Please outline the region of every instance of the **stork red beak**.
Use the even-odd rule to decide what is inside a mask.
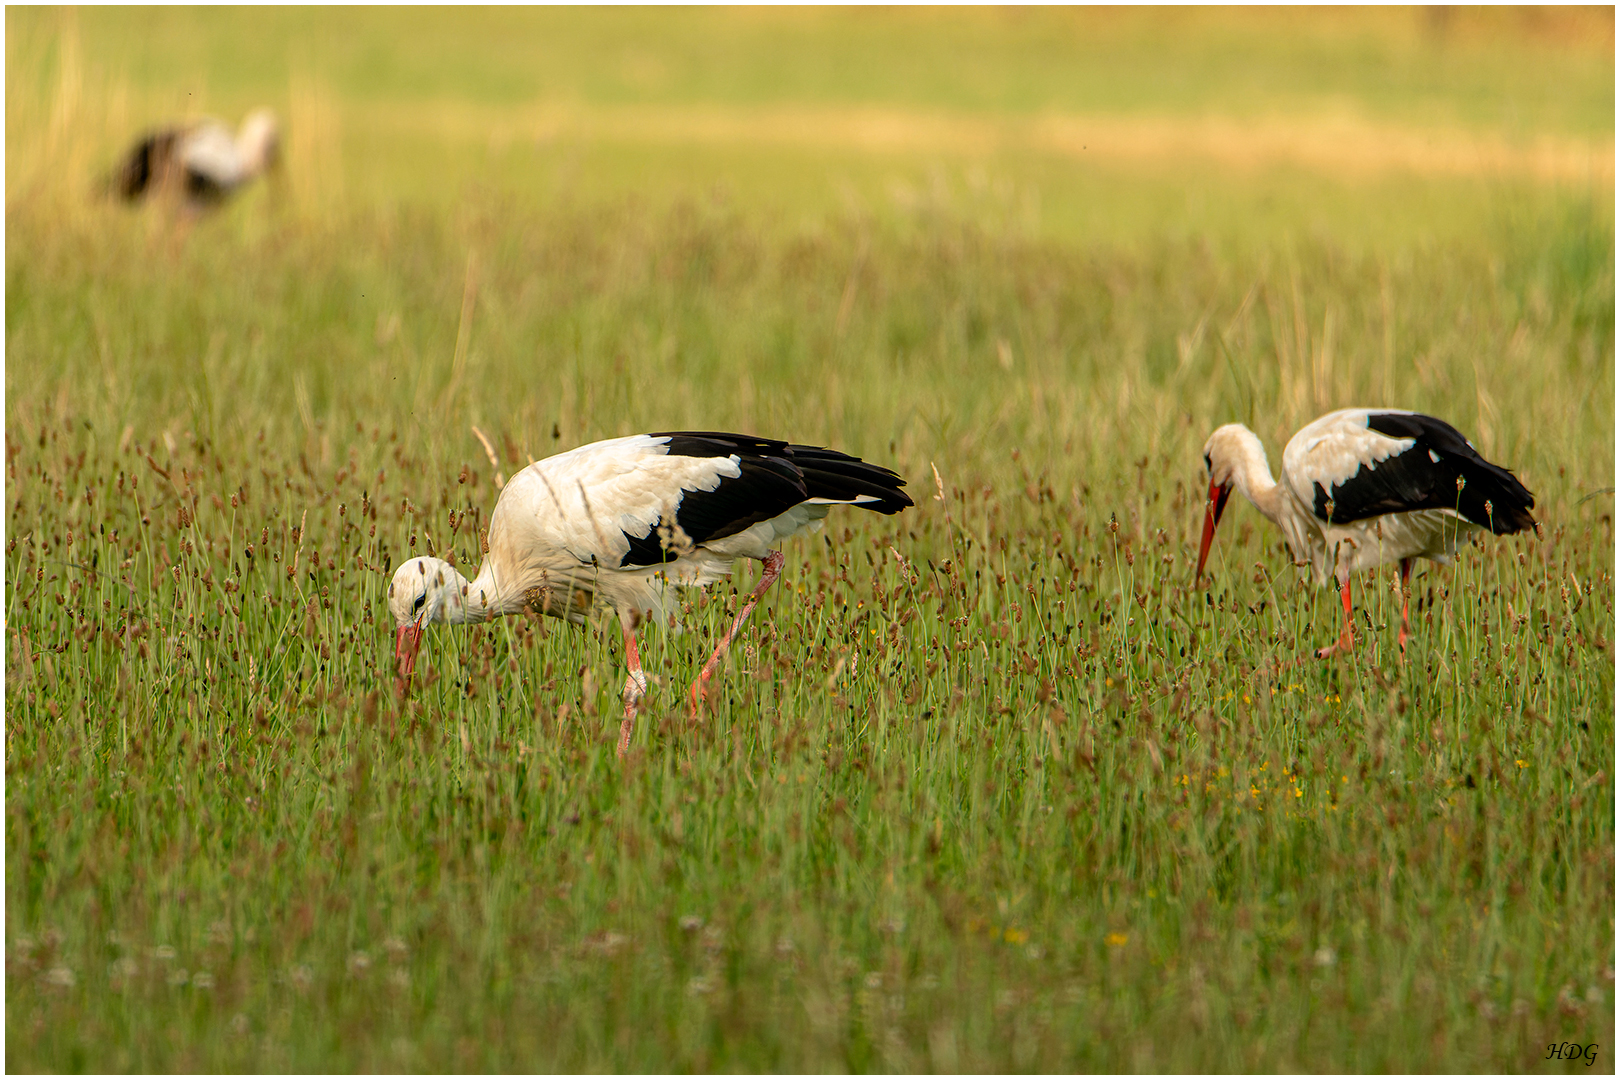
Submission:
[[[422,625],[413,623],[400,627],[397,634],[396,645],[397,678],[396,683],[397,693],[402,697],[407,692],[423,630]]]
[[[1206,516],[1202,536],[1195,580],[1195,585],[1201,580],[1215,531],[1231,492],[1231,484],[1221,485],[1211,481],[1206,506]]]

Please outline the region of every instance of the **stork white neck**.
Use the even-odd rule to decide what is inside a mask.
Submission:
[[[244,177],[253,176],[263,172],[276,158],[279,141],[278,126],[274,115],[269,109],[258,109],[245,118],[239,130],[235,143]]]
[[[1232,485],[1261,512],[1274,522],[1283,525],[1283,491],[1270,472],[1265,449],[1258,436],[1244,425],[1233,423],[1218,428],[1206,442],[1205,453],[1212,482],[1221,486]]]

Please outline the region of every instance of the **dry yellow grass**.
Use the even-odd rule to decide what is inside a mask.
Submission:
[[[454,143],[505,146],[525,140],[557,140],[703,148],[772,148],[881,155],[938,155],[980,159],[1008,153],[1045,154],[1108,166],[1190,164],[1249,173],[1284,166],[1316,171],[1342,179],[1373,179],[1401,173],[1420,177],[1507,178],[1568,185],[1613,186],[1615,141],[1552,134],[1523,139],[1458,127],[1417,127],[1377,121],[1349,109],[1313,116],[1279,115],[1261,120],[1215,115],[1193,117],[1052,113],[1031,117],[987,117],[875,107],[667,105],[610,105],[550,102],[516,110],[441,102],[427,108],[396,106],[360,107],[350,112],[350,122],[361,127]]]

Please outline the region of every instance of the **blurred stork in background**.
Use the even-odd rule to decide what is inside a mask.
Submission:
[[[274,113],[265,108],[250,112],[235,135],[221,122],[210,118],[153,132],[142,137],[126,154],[109,179],[110,190],[126,201],[135,202],[151,196],[176,197],[186,214],[195,215],[219,205],[240,188],[279,163],[279,128]]]
[[[1534,528],[1532,493],[1507,469],[1486,461],[1457,429],[1434,417],[1395,409],[1343,409],[1323,416],[1297,432],[1284,448],[1281,483],[1272,480],[1262,442],[1242,424],[1223,425],[1210,436],[1203,450],[1210,486],[1195,581],[1201,577],[1216,529],[1233,486],[1281,529],[1296,563],[1310,565],[1318,586],[1334,574],[1341,588],[1345,627],[1338,641],[1317,651],[1319,658],[1353,649],[1350,578],[1353,572],[1399,561],[1402,590],[1402,619],[1398,642],[1403,654],[1409,634],[1407,584],[1413,559],[1421,556],[1443,564],[1453,557],[1460,534],[1482,528],[1500,536]]]

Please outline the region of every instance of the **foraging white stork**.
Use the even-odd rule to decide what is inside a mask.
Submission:
[[[765,564],[761,579],[690,689],[694,713],[719,660],[762,595],[778,577],[785,561],[776,544],[804,530],[817,528],[833,504],[845,503],[891,515],[913,505],[898,474],[837,451],[742,435],[707,432],[664,432],[611,439],[582,446],[529,465],[507,481],[489,522],[485,562],[471,582],[442,559],[414,556],[395,570],[388,600],[397,625],[396,653],[400,693],[404,694],[426,624],[478,622],[527,609],[579,623],[598,598],[616,610],[622,627],[628,669],[619,755],[627,749],[637,706],[648,685],[637,650],[636,627],[642,619],[662,619],[668,585],[702,586],[729,574],[737,557],[756,558]]]
[[[279,132],[274,114],[266,108],[248,114],[235,136],[219,120],[207,119],[150,133],[133,146],[111,178],[111,188],[126,201],[136,201],[153,192],[172,190],[180,195],[187,210],[194,214],[224,201],[229,195],[276,163],[279,156]]]
[[[1403,653],[1408,635],[1408,599],[1404,591],[1414,557],[1449,563],[1462,531],[1481,528],[1502,536],[1534,527],[1534,497],[1509,470],[1486,461],[1457,429],[1433,417],[1403,410],[1358,408],[1333,411],[1302,428],[1284,447],[1281,483],[1272,480],[1263,445],[1253,432],[1239,423],[1222,426],[1209,437],[1203,452],[1211,483],[1195,581],[1201,578],[1215,530],[1233,486],[1281,529],[1296,563],[1310,563],[1316,585],[1325,584],[1331,572],[1340,584],[1346,625],[1338,641],[1317,651],[1319,658],[1353,648],[1350,574],[1398,560],[1403,591],[1402,622],[1398,643]]]

